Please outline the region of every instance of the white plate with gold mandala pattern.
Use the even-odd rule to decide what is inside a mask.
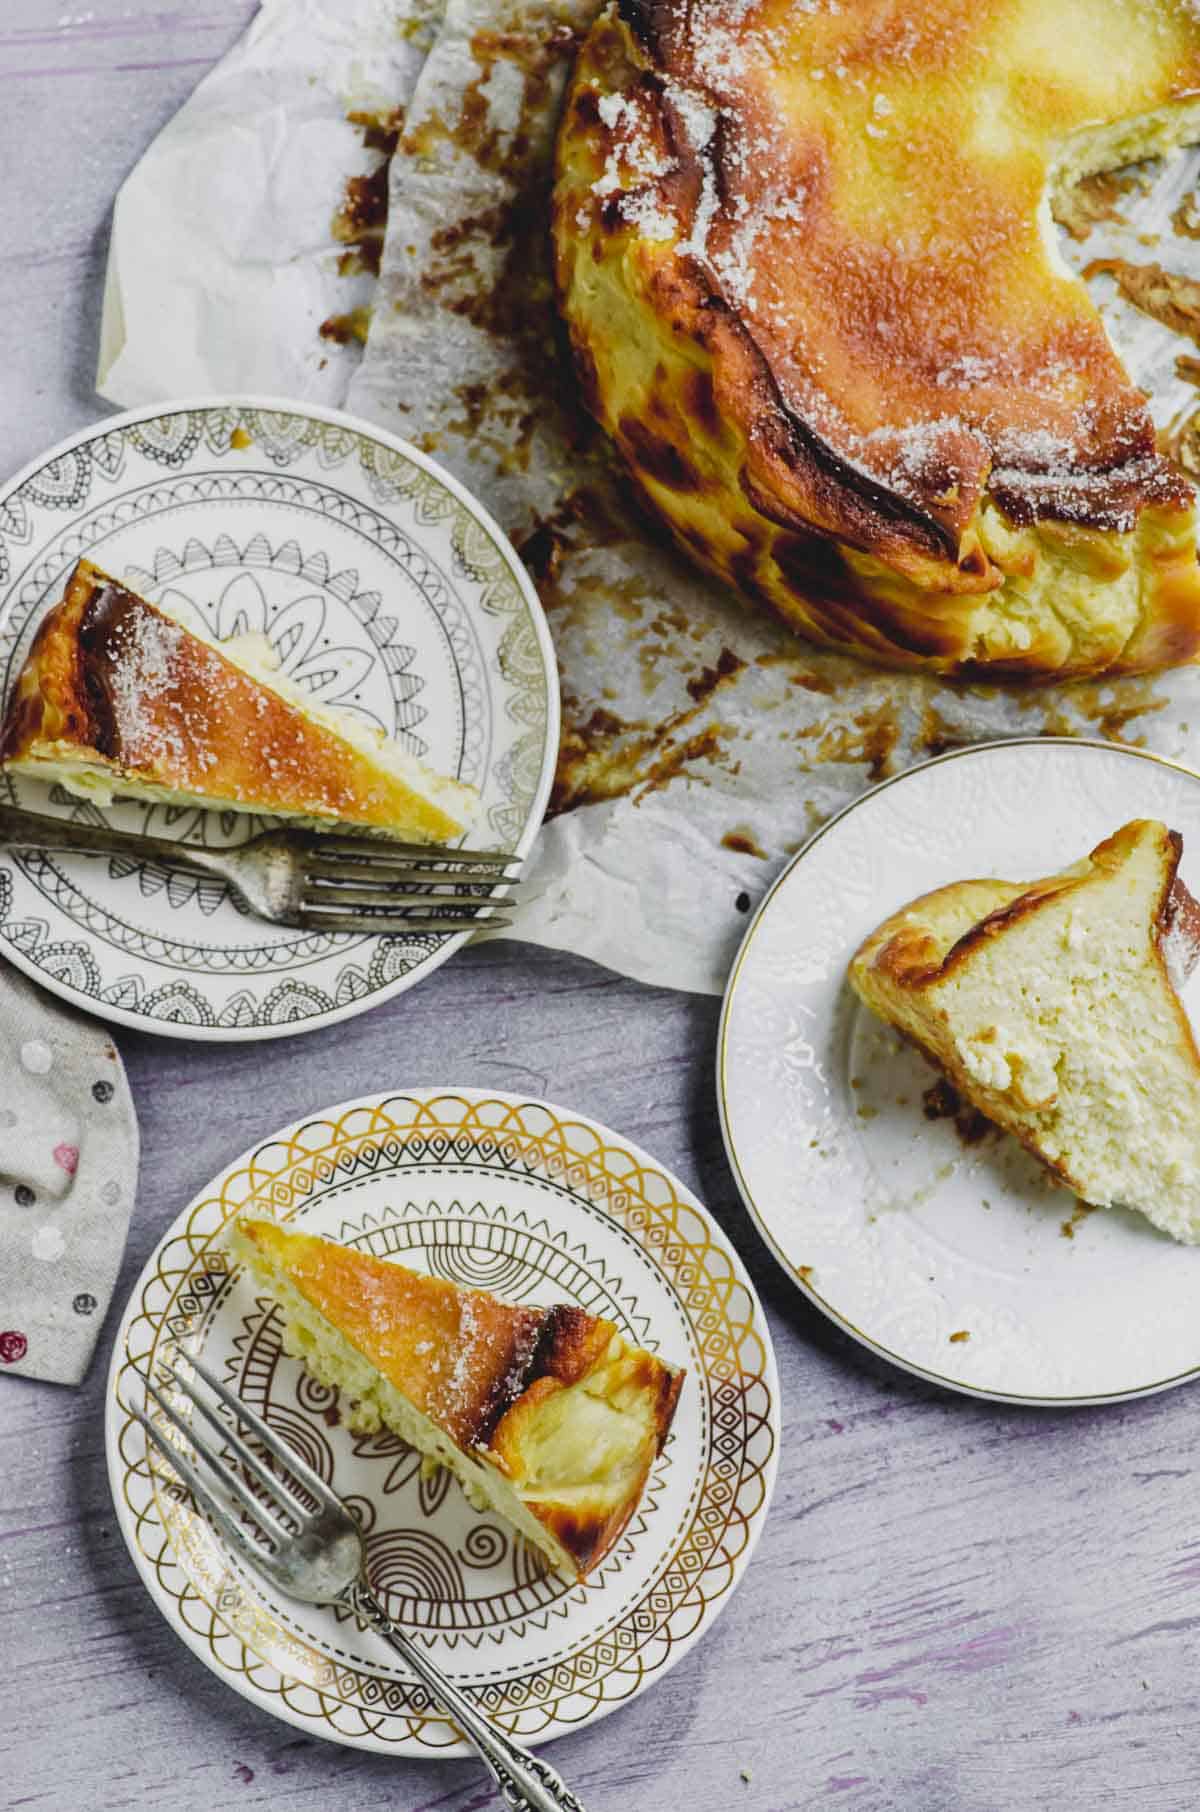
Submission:
[[[719,1097],[727,1150],[746,1203],[778,1260],[814,1303],[865,1346],[925,1378],[973,1395],[1058,1406],[1096,1403],[1158,1391],[1200,1373],[1200,1248],[1183,1248],[1133,1212],[1087,1212],[1015,1141],[955,1106],[924,1060],[855,1000],[846,983],[846,967],[860,942],[886,917],[926,891],[969,876],[1032,879],[1061,870],[1133,817],[1161,818],[1185,839],[1181,875],[1192,890],[1200,889],[1200,775],[1142,751],[1080,740],[1031,738],[949,753],[865,794],[814,837],[776,883],[747,932],[727,990],[720,1035]],[[1200,1023],[1200,971],[1183,995],[1194,1023]]]
[[[109,1473],[119,1522],[137,1568],[157,1605],[190,1648],[240,1693],[311,1734],[393,1754],[461,1754],[453,1728],[386,1645],[342,1616],[282,1600],[232,1558],[147,1445],[125,1406],[141,1399],[132,1367],[153,1367],[168,1343],[186,1340],[355,1505],[365,1530],[371,1578],[390,1611],[507,1730],[536,1745],[604,1715],[652,1683],[699,1638],[736,1587],[764,1521],[774,1479],[779,1433],[778,1383],[763,1312],[736,1253],[694,1196],[643,1153],[603,1127],[541,1102],[478,1091],[418,1091],[349,1103],[287,1129],[240,1158],[182,1213],[145,1265],[117,1335],[105,1410]],[[560,1576],[492,1513],[473,1510],[448,1474],[422,1481],[418,1458],[393,1436],[351,1436],[335,1392],[315,1385],[281,1349],[279,1313],[224,1256],[223,1232],[231,1217],[251,1207],[373,1253],[526,1304],[572,1301],[616,1322],[628,1336],[688,1369],[672,1430],[637,1512],[614,1551],[583,1585]]]
[[[83,555],[218,638],[255,630],[268,636],[284,673],[322,703],[352,710],[438,770],[474,784],[483,794],[476,840],[524,853],[533,842],[548,796],[558,744],[557,670],[545,620],[528,576],[498,527],[453,478],[407,444],[334,411],[258,399],[219,398],[139,410],[111,418],[58,446],[0,490],[0,680],[9,694],[42,616],[57,600],[74,562]],[[294,1034],[356,1013],[413,984],[465,942],[465,936],[385,938],[288,932],[247,915],[222,884],[152,864],[78,855],[25,853],[0,860],[0,953],[76,1005],[143,1030],[193,1038],[250,1039]],[[2,778],[0,796],[26,807],[214,845],[244,841],[256,826],[238,815],[122,802],[104,810],[34,780]]]

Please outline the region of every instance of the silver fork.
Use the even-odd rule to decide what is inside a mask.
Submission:
[[[300,830],[268,830],[239,847],[219,850],[0,806],[0,848],[31,848],[111,854],[214,875],[225,881],[255,915],[276,923],[308,930],[422,934],[505,927],[512,921],[497,914],[517,903],[511,893],[497,894],[491,890],[515,887],[519,858],[502,851],[478,851]]]
[[[391,1645],[443,1706],[484,1762],[511,1812],[584,1812],[583,1806],[552,1768],[497,1728],[388,1616],[368,1584],[362,1535],[357,1521],[320,1475],[195,1357],[180,1350],[179,1355],[216,1396],[255,1436],[285,1475],[269,1467],[171,1362],[162,1361],[163,1373],[232,1451],[240,1467],[256,1481],[268,1503],[181,1414],[157,1383],[135,1366],[131,1366],[161,1413],[244,1513],[240,1517],[210,1488],[190,1454],[176,1445],[141,1406],[125,1405],[233,1550],[282,1592],[302,1602],[347,1608]]]

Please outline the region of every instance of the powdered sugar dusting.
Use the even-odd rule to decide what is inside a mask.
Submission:
[[[1160,950],[1167,969],[1169,980],[1177,993],[1182,994],[1196,961],[1196,946],[1176,919],[1160,939]]]
[[[470,1403],[469,1388],[476,1361],[481,1334],[477,1313],[472,1297],[464,1292],[459,1298],[459,1323],[457,1343],[453,1366],[442,1393],[442,1398],[446,1414],[458,1422],[462,1420]]]
[[[692,150],[698,153],[708,147],[715,134],[718,118],[717,110],[700,94],[676,80],[667,80],[664,84],[664,93],[677,112]]]
[[[944,416],[930,420],[880,428],[861,438],[858,443],[859,456],[868,471],[880,475],[879,454],[883,455],[883,472],[892,488],[900,495],[916,500],[927,490],[931,479],[942,481],[959,477],[947,455],[947,448],[965,432],[963,421],[955,416]]]
[[[635,99],[619,92],[604,93],[598,100],[598,117],[612,135],[603,171],[591,186],[591,193],[602,201],[614,201],[622,218],[649,240],[668,240],[677,237],[680,225],[673,211],[663,203],[656,185],[675,168],[674,160],[663,156],[651,137],[645,117]],[[586,210],[579,215],[579,225],[586,228],[588,221]]]
[[[494,1316],[481,1313],[480,1303],[489,1299],[464,1290],[458,1298],[458,1324],[451,1358],[439,1377],[436,1394],[437,1414],[444,1424],[461,1432],[478,1430],[482,1418],[503,1413],[527,1386],[529,1368],[541,1333],[542,1318],[534,1314],[506,1331],[514,1335],[511,1356],[503,1377],[496,1375],[496,1363],[503,1336]],[[431,1373],[438,1370],[436,1363],[430,1366]],[[512,1310],[515,1319],[521,1312]]]
[[[1003,427],[994,435],[993,446],[998,466],[1017,465],[1025,469],[1047,473],[1059,470],[1067,474],[1071,469],[1072,449],[1070,441],[1063,435],[1047,427],[1028,426],[1020,428]]]
[[[598,112],[603,123],[611,130],[617,128],[619,124],[627,120],[632,112],[630,105],[623,94],[614,91],[601,96],[598,105]]]
[[[170,620],[143,610],[124,613],[110,636],[108,682],[115,729],[123,759],[130,765],[182,770],[188,761],[188,742],[203,741],[204,722],[188,726],[178,704],[181,652],[186,631]],[[194,728],[196,735],[185,737],[187,728]]]
[[[773,221],[781,220],[793,224],[801,222],[805,216],[806,192],[802,183],[789,192],[774,192],[755,204],[744,194],[735,195],[731,205],[734,223],[726,245],[719,251],[712,251],[709,244],[712,213],[702,220],[699,214],[689,242],[679,248],[704,258],[726,294],[733,297],[750,314],[759,312],[760,298],[755,294],[756,278],[761,275],[769,277],[769,273],[756,268],[755,255],[758,238]],[[706,197],[710,190],[715,196],[715,185],[709,172],[706,176]]]
[[[601,97],[599,104],[600,117],[613,136],[604,169],[592,185],[592,193],[603,199],[626,192],[632,184],[651,182],[669,173],[674,166],[671,160],[663,157],[653,142],[641,109],[625,95],[614,93]]]
[[[530,1368],[544,1324],[544,1319],[540,1318],[529,1322],[514,1345],[513,1356],[502,1387],[502,1401],[507,1402],[514,1401],[526,1387]]]
[[[224,802],[250,800],[257,806],[320,818],[383,823],[393,772],[402,787],[425,778],[425,772],[399,755],[381,732],[369,732],[335,707],[311,707],[301,687],[272,671],[268,679],[239,637],[220,648],[117,583],[98,584],[80,622],[79,639],[85,654],[93,745],[130,775]]]
[[[674,212],[664,206],[652,190],[645,190],[622,198],[621,216],[646,239],[666,241],[676,239],[680,230],[680,224]]]

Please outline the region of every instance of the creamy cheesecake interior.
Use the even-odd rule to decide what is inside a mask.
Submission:
[[[1157,821],[1134,821],[1073,868],[1026,888],[1006,882],[964,882],[938,891],[887,921],[854,958],[850,979],[866,1003],[930,1054],[983,1113],[1018,1137],[1089,1204],[1131,1208],[1183,1243],[1200,1243],[1200,1056],[1168,967],[1169,900],[1178,858],[1177,840]]]

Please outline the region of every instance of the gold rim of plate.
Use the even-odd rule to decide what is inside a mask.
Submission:
[[[1200,1363],[1130,1390],[1059,1396],[992,1390],[978,1387],[904,1357],[865,1332],[822,1295],[777,1239],[770,1217],[757,1200],[733,1131],[729,1103],[729,1030],[732,1008],[742,972],[775,895],[822,840],[863,804],[915,775],[965,757],[976,757],[992,750],[1031,746],[1085,748],[1147,760],[1200,782],[1200,770],[1156,752],[1094,738],[1063,736],[1020,736],[975,743],[946,752],[891,776],[860,794],[823,824],[804,844],[765,893],[744,935],[727,982],[718,1029],[716,1074],[719,1117],[725,1149],[741,1197],[766,1247],[792,1282],[833,1323],[869,1351],[914,1376],[977,1399],[1045,1407],[1084,1407],[1156,1394],[1200,1375]]]
[[[697,1199],[635,1146],[589,1120],[537,1100],[475,1090],[413,1090],[346,1103],[283,1130],[235,1161],[168,1229],[134,1287],[114,1348],[105,1407],[109,1474],[119,1522],[136,1566],[160,1610],[202,1661],[239,1691],[312,1734],[384,1752],[431,1756],[466,1752],[423,1688],[396,1680],[384,1662],[375,1674],[348,1655],[340,1664],[298,1633],[303,1608],[285,1624],[253,1589],[161,1465],[149,1463],[142,1434],[123,1404],[133,1364],[152,1365],[162,1345],[210,1326],[231,1273],[218,1246],[227,1221],[250,1206],[290,1221],[320,1189],[398,1162],[486,1162],[517,1177],[552,1180],[590,1208],[604,1211],[647,1258],[686,1319],[703,1374],[704,1459],[662,1565],[620,1612],[531,1670],[517,1651],[478,1692],[491,1717],[521,1739],[541,1742],[605,1715],[652,1683],[688,1649],[727,1601],[746,1566],[769,1505],[779,1453],[778,1377],[764,1314],[738,1256]]]

